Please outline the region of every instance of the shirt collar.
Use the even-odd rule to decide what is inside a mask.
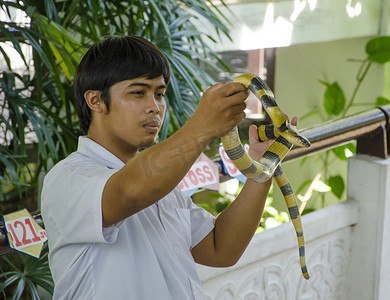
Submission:
[[[117,157],[105,148],[99,144],[89,138],[85,136],[80,136],[78,142],[78,147],[77,151],[82,154],[103,164],[112,169],[121,169],[125,164]]]

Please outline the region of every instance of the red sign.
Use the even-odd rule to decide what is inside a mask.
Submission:
[[[11,248],[34,257],[39,258],[43,244],[47,239],[46,231],[40,227],[27,210],[26,208],[3,216],[3,220],[5,228],[7,232],[7,237],[9,244],[10,248]]]
[[[214,190],[218,190],[219,186],[219,173],[218,166],[203,153],[201,155],[195,162],[191,168],[179,184],[180,189],[184,192],[185,191],[193,190],[199,188],[205,188]]]
[[[6,222],[7,230],[12,237],[14,249],[19,250],[23,248],[43,243],[47,240],[46,232],[42,229],[38,232],[33,226],[31,219],[27,216],[20,218]]]

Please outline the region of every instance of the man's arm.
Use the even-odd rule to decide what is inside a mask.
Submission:
[[[169,138],[143,151],[128,161],[124,167],[112,176],[107,182],[103,192],[102,205],[104,227],[113,224],[149,206],[162,198],[175,188],[210,141],[217,137],[225,135],[235,127],[245,116],[244,110],[246,106],[244,102],[248,95],[248,91],[243,85],[235,83],[219,83],[205,91],[196,111],[191,119],[179,130]]]
[[[214,229],[198,244],[192,250],[192,254],[196,263],[214,267],[226,267],[234,265],[242,255],[253,236],[259,224],[264,208],[265,202],[272,179],[264,183],[257,183],[250,179],[248,179],[240,194],[232,204],[227,208],[217,217]]]
[[[192,254],[196,262],[204,265],[216,267],[225,267],[234,265],[239,259],[247,247],[255,232],[260,222],[268,192],[273,178],[263,183],[258,183],[250,179],[247,180],[243,188],[237,198],[217,217],[214,229],[198,244],[192,250]],[[262,155],[269,147],[272,141],[267,141],[261,144],[258,140],[257,127],[252,125],[249,130],[250,144],[250,154],[255,160],[259,160]],[[291,123],[296,125],[298,119],[294,117]]]

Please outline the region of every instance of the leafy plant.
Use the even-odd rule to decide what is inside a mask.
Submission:
[[[369,40],[365,45],[366,58],[358,61],[361,65],[356,76],[356,84],[351,96],[347,98],[342,88],[337,81],[331,83],[324,81],[320,81],[326,88],[324,93],[323,104],[323,111],[319,109],[314,111],[324,118],[323,122],[338,117],[344,117],[355,104],[356,97],[361,85],[369,71],[372,64],[384,64],[390,61],[390,36],[380,36]],[[341,199],[345,190],[346,185],[343,176],[339,174],[331,174],[332,165],[341,161],[347,161],[349,157],[356,153],[356,146],[354,142],[343,145],[325,152],[324,154],[319,154],[322,163],[321,172],[319,172],[313,181],[308,181],[302,184],[298,191],[302,191],[308,185],[305,195],[298,195],[298,197],[303,203],[303,208],[316,191],[321,194],[322,206],[324,206],[326,193],[331,192],[339,199]],[[367,107],[371,107],[378,106],[390,103],[390,99],[383,97],[377,97],[376,101],[371,103],[366,103]],[[306,157],[301,162],[307,162]],[[319,178],[323,178],[322,182]],[[310,112],[308,115],[314,113]]]
[[[240,192],[243,187],[243,183],[239,183],[238,188],[232,193],[224,190],[208,192],[207,194],[208,202],[198,203],[199,206],[207,210],[211,213],[216,216],[229,206],[236,198]],[[267,196],[267,197],[262,217],[258,228],[256,232],[261,232],[267,229],[270,229],[279,225],[285,222],[289,221],[289,215],[285,212],[279,212],[276,208],[272,206],[273,202],[273,186],[271,186],[270,191]]]
[[[274,190],[274,185],[272,185],[269,193],[267,196],[263,214],[257,232],[261,232],[265,230],[273,228],[280,225],[281,224],[289,221],[290,219],[289,215],[285,212],[283,211],[279,212],[276,208],[272,206],[273,202],[273,195],[272,191]]]
[[[39,259],[16,252],[8,255],[0,257],[0,268],[1,272],[0,277],[1,282],[0,285],[0,292],[3,296],[3,299],[7,299],[7,295],[12,299],[40,299],[37,287],[40,287],[52,295],[53,291],[53,282],[49,268],[47,259],[48,251],[48,247],[44,245],[41,255]]]

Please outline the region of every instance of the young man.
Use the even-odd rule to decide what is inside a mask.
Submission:
[[[153,44],[139,37],[110,37],[96,44],[86,54],[79,65],[75,78],[75,88],[81,128],[87,135],[79,138],[78,150],[52,168],[45,178],[42,196],[42,214],[48,235],[50,253],[49,260],[55,284],[54,299],[152,299],[167,300],[206,299],[195,269],[195,262],[210,266],[223,267],[235,264],[244,251],[258,226],[271,182],[259,183],[248,180],[237,199],[217,218],[193,204],[190,198],[183,195],[177,186],[207,144],[215,138],[225,135],[244,118],[245,100],[249,94],[243,85],[236,83],[218,83],[204,92],[196,112],[186,124],[170,138],[154,145],[165,114],[164,94],[169,82],[169,66],[166,58]],[[250,130],[251,156],[258,160],[270,144],[258,142],[256,126],[252,126]],[[141,152],[137,150],[150,147]]]

